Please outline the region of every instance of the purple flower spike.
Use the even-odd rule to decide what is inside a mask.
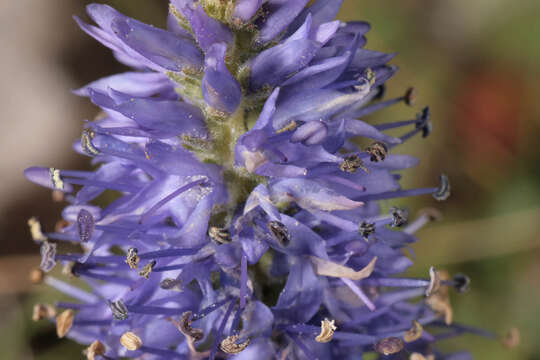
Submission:
[[[391,205],[396,198],[430,195],[439,202],[450,197],[451,186],[446,174],[422,187],[401,188],[401,171],[416,166],[417,158],[399,154],[399,145],[429,135],[432,130],[429,107],[404,120],[370,124],[368,115],[401,104],[413,106],[413,88],[393,99],[384,99],[382,88],[398,69],[388,63],[395,55],[364,49],[368,23],[334,21],[342,1],[316,0],[307,8],[308,0],[171,0],[166,31],[129,18],[106,5],[92,4],[86,9],[96,26],[77,20],[81,29],[111,49],[117,59],[133,70],[94,81],[74,92],[88,97],[105,115],[86,123],[73,147],[81,155],[92,157],[93,170],[83,171],[31,166],[23,172],[27,179],[51,190],[65,192],[61,227],[48,233],[34,217],[28,223],[33,240],[40,245],[42,271],[49,272],[61,261],[65,273],[86,283],[87,291],[47,274],[43,282],[73,299],[55,304],[63,311],[56,321],[59,333],[88,346],[87,357],[169,359],[347,359],[368,357],[372,351],[389,358],[468,359],[468,353],[443,354],[438,348],[438,340],[469,332],[492,338],[489,332],[454,324],[447,290],[467,291],[470,281],[464,274],[449,278],[434,268],[422,278],[399,277],[413,264],[405,249],[418,240],[413,234],[439,216],[432,210],[410,220],[407,212]],[[61,242],[78,243],[80,251],[65,253]],[[381,212],[381,201],[393,207]]]

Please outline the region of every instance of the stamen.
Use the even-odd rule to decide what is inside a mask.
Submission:
[[[430,111],[429,107],[425,107],[422,111],[421,115],[419,117],[420,122],[417,123],[416,128],[421,130],[422,132],[422,137],[427,137],[432,131],[432,124],[430,121]]]
[[[404,209],[400,209],[396,207],[392,207],[390,210],[390,213],[392,217],[392,221],[391,226],[394,227],[400,227],[406,224],[407,224],[409,215],[408,211]]]
[[[181,316],[179,321],[172,320],[173,324],[177,327],[180,332],[192,341],[199,341],[204,337],[204,333],[202,329],[194,328],[191,327],[192,320],[191,319],[192,315],[192,311],[185,311]]]
[[[417,94],[417,90],[413,87],[409,87],[411,88],[408,88],[404,96],[404,100],[407,105],[409,106],[413,106],[416,102]]]
[[[236,334],[227,337],[222,341],[220,345],[220,349],[224,352],[228,354],[237,354],[241,352],[250,344],[250,338],[246,339],[243,343],[237,344],[236,342],[240,336]]]
[[[126,261],[125,261],[131,269],[137,269],[140,259],[138,255],[138,249],[133,247],[128,249],[126,257]]]
[[[347,278],[340,278],[353,292],[368,308],[371,312],[377,310],[375,306],[369,297],[363,292],[361,288],[356,285],[353,281]]]
[[[365,152],[369,154],[370,156],[370,161],[375,162],[383,161],[386,157],[388,152],[388,148],[386,144],[382,142],[378,141],[377,141],[372,143],[372,144],[365,148]]]
[[[83,208],[79,212],[77,218],[77,228],[79,237],[82,243],[87,242],[91,239],[95,226],[95,221],[93,215],[87,210]]]
[[[383,339],[376,343],[374,347],[377,352],[386,356],[400,352],[404,347],[404,342],[400,338],[394,337],[388,337]]]
[[[73,324],[74,316],[74,311],[70,309],[63,311],[60,315],[57,316],[56,321],[56,331],[59,338],[63,338],[69,331],[71,328]]]
[[[337,328],[334,323],[335,323],[335,320],[331,320],[331,321],[326,318],[321,322],[321,331],[319,335],[315,338],[316,341],[320,343],[326,343],[331,341],[335,331]]]
[[[56,244],[46,241],[42,241],[40,249],[41,259],[42,257],[40,267],[43,271],[48,272],[52,270],[56,264],[55,258],[56,254]]]
[[[410,234],[414,234],[419,230],[425,225],[431,221],[438,221],[442,218],[442,214],[437,210],[433,208],[427,208],[419,211],[419,217],[403,229],[403,232]]]
[[[359,168],[366,172],[366,174],[370,172],[364,164],[362,160],[357,154],[353,154],[346,157],[344,159],[342,163],[340,163],[339,167],[341,171],[351,173],[356,173],[356,172]]]
[[[270,221],[267,225],[268,228],[271,232],[274,238],[281,246],[286,247],[290,242],[290,235],[286,226],[282,223],[278,221]]]
[[[413,106],[415,102],[417,93],[415,88],[411,87],[406,90],[404,95],[399,97],[382,101],[368,105],[357,110],[351,114],[351,117],[358,118],[366,116],[372,114],[385,108],[399,103],[403,101],[403,102],[409,106]],[[379,92],[374,99],[379,99],[384,96],[385,88],[383,87]]]
[[[216,303],[212,304],[193,315],[192,320],[193,321],[195,321],[203,318],[212,312],[218,309],[223,305],[231,301],[230,297]]]
[[[131,351],[135,351],[141,348],[143,344],[142,341],[139,336],[132,332],[129,331],[125,333],[120,337],[120,342],[126,349]]]
[[[43,270],[39,269],[33,269],[29,274],[29,279],[31,283],[35,285],[40,284],[42,283],[44,278],[44,274]]]
[[[60,170],[53,168],[49,168],[49,172],[50,178],[54,188],[57,190],[63,190],[64,188],[64,183],[60,175]]]
[[[47,237],[43,234],[39,220],[38,221],[36,217],[31,217],[28,221],[27,223],[29,227],[32,239],[36,242],[38,243],[43,242],[47,240]]]
[[[246,304],[247,290],[247,283],[248,277],[247,270],[247,256],[244,252],[242,255],[241,262],[240,293],[240,308],[244,309]]]
[[[86,129],[82,132],[81,137],[81,145],[84,151],[89,155],[98,156],[101,152],[93,145],[92,140],[95,136],[95,132],[89,129]]]
[[[453,276],[453,280],[454,286],[458,293],[463,293],[467,292],[470,288],[470,279],[468,276],[464,274],[458,273]]]
[[[218,329],[217,330],[212,346],[211,352],[209,358],[210,360],[214,360],[217,350],[218,344],[222,343],[221,342],[221,339],[225,326],[230,315],[235,305],[235,301],[233,300],[234,301],[230,301],[228,308],[226,310]]]
[[[518,328],[513,327],[509,329],[509,330],[501,340],[502,344],[506,347],[511,349],[516,347],[519,346],[520,342],[520,333]]]
[[[280,129],[276,130],[276,134],[280,134],[285,132],[292,131],[296,129],[298,124],[294,120],[292,121]]]
[[[418,321],[414,320],[413,319],[411,329],[408,330],[404,335],[404,341],[408,343],[418,340],[422,335],[423,331],[423,327],[422,326]]]
[[[90,346],[83,351],[87,358],[87,360],[95,360],[97,356],[101,356],[105,355],[106,351],[106,348],[104,344],[98,340],[95,340]]]
[[[180,279],[176,279],[166,278],[160,282],[160,288],[164,289],[165,290],[176,290],[181,291],[181,281]]]
[[[145,213],[140,217],[139,223],[142,223],[156,212],[160,208],[173,199],[192,188],[197,186],[201,186],[207,183],[206,178],[202,180],[200,179],[187,184],[174,191],[159,201],[154,205]]]
[[[210,226],[208,233],[210,238],[214,241],[220,244],[230,243],[231,242],[230,233],[228,229],[212,226],[211,228]]]
[[[450,183],[448,178],[445,174],[441,174],[440,177],[440,185],[438,189],[432,196],[438,201],[442,201],[446,200],[450,196],[451,188]]]
[[[71,285],[63,281],[57,279],[51,276],[46,276],[44,282],[46,284],[56,289],[73,298],[80,300],[81,302],[85,302],[89,303],[98,302],[99,298],[95,295],[77,287]]]
[[[441,281],[439,274],[432,265],[429,270],[430,280],[430,281],[425,293],[425,296],[428,297],[435,293],[439,290]]]
[[[365,241],[367,241],[369,236],[375,232],[375,225],[374,223],[370,223],[363,221],[363,222],[359,224],[358,231]]]
[[[39,303],[34,305],[33,309],[32,320],[36,322],[37,321],[44,319],[50,319],[54,318],[57,314],[57,312],[55,308],[51,305],[47,304],[41,304]]]
[[[148,279],[153,269],[157,262],[155,261],[157,260],[153,260],[151,261],[143,267],[141,271],[139,271],[139,275],[145,278],[146,279]]]
[[[129,314],[128,310],[126,306],[123,302],[122,300],[119,300],[112,302],[108,300],[107,302],[110,309],[111,309],[113,317],[118,320],[125,320],[128,318]]]

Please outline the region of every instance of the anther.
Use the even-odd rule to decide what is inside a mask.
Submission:
[[[51,305],[47,304],[41,304],[39,303],[34,305],[33,309],[32,320],[34,321],[38,321],[44,319],[50,319],[54,318],[57,314],[57,312],[55,308]]]
[[[458,293],[463,293],[467,292],[470,288],[470,279],[467,275],[459,273],[453,276],[453,280],[454,286]]]
[[[139,336],[138,337],[135,333],[127,331],[129,332],[124,333],[120,338],[120,342],[126,349],[131,351],[135,351],[141,348],[143,344],[142,341]]]
[[[394,337],[389,337],[383,339],[376,343],[374,348],[377,352],[386,356],[400,352],[404,347],[404,342],[400,338]]]
[[[359,156],[355,154],[348,156],[344,158],[343,162],[340,163],[339,167],[341,171],[351,173],[356,173],[356,172],[359,168],[366,172],[367,173],[369,173],[369,170],[368,170]]]
[[[410,355],[409,360],[435,360],[435,358],[432,354],[425,356],[420,353],[415,352]]]
[[[449,179],[446,174],[441,174],[440,177],[440,184],[438,189],[432,196],[438,201],[442,201],[446,200],[450,196],[451,190]]]
[[[60,170],[53,168],[49,168],[49,172],[50,178],[54,188],[58,190],[63,190],[64,188],[64,183],[60,175]]]
[[[95,156],[100,155],[100,151],[93,145],[92,140],[95,136],[95,132],[89,129],[86,129],[82,132],[81,137],[81,145],[84,151],[89,155],[93,155]]]
[[[409,214],[407,210],[398,208],[397,207],[393,207],[390,209],[390,213],[392,217],[392,221],[391,226],[394,227],[400,227],[408,223],[408,220]]]
[[[126,306],[121,299],[113,302],[107,301],[108,305],[111,310],[113,317],[118,320],[126,320],[129,316],[127,307]]]
[[[237,354],[241,352],[248,346],[250,342],[249,338],[245,341],[243,343],[237,344],[236,341],[238,340],[239,336],[238,334],[226,337],[220,344],[220,349],[224,352],[228,354]]]
[[[181,316],[179,322],[173,321],[173,322],[177,327],[179,331],[189,339],[193,341],[197,341],[201,340],[204,336],[203,330],[196,328],[191,327],[192,320],[191,319],[192,315],[192,311],[185,311]]]
[[[74,311],[70,309],[64,311],[59,315],[57,316],[56,321],[56,331],[59,338],[63,338],[69,331],[71,328],[73,324],[74,316]]]
[[[73,261],[69,261],[64,264],[64,265],[62,269],[62,274],[71,277],[78,277],[79,275],[77,272],[81,265],[81,263]]]
[[[125,262],[126,262],[131,269],[137,269],[140,259],[138,255],[138,249],[133,247],[128,249]]]
[[[44,278],[44,274],[43,270],[39,269],[34,269],[30,271],[29,275],[29,279],[31,283],[36,285],[42,283]]]
[[[289,131],[292,131],[296,129],[298,124],[293,120],[294,121],[292,121],[280,129],[276,130],[276,134],[278,134]]]
[[[146,279],[148,279],[153,269],[157,262],[155,261],[157,260],[153,260],[148,263],[139,271],[139,275],[145,278]]]
[[[181,282],[179,279],[175,279],[168,278],[164,279],[160,282],[160,288],[164,289],[165,290],[181,290]]]
[[[423,328],[421,324],[417,321],[413,319],[411,329],[410,329],[405,333],[403,337],[405,342],[409,343],[417,340],[421,337],[423,332]]]
[[[40,267],[43,271],[48,272],[52,270],[56,264],[56,259],[55,261],[56,253],[56,244],[46,241],[42,241],[40,249],[41,259],[42,257]]]
[[[273,235],[275,239],[280,245],[285,247],[286,246],[290,243],[290,235],[288,231],[288,230],[284,224],[278,221],[270,221],[267,225],[268,229],[270,230]]]
[[[430,111],[429,107],[425,107],[422,111],[422,113],[417,115],[417,119],[416,128],[421,130],[422,132],[422,137],[427,137],[432,131],[433,130],[431,121],[430,120]]]
[[[106,351],[106,348],[104,344],[98,340],[95,340],[90,346],[83,351],[83,352],[85,356],[86,354],[87,360],[93,360],[97,359],[97,356],[101,356],[105,355]]]
[[[208,233],[210,238],[214,241],[218,243],[223,244],[231,242],[230,233],[228,229],[212,226],[211,228],[210,226]]]
[[[378,141],[377,141],[372,143],[372,144],[365,148],[365,152],[369,154],[370,156],[370,161],[375,162],[383,161],[386,157],[388,152],[388,148],[386,144],[382,142]]]
[[[509,330],[501,339],[502,344],[506,347],[511,349],[516,347],[519,346],[520,342],[520,334],[519,329],[513,327],[509,329]]]
[[[407,89],[405,94],[403,98],[406,105],[407,104],[408,106],[412,106],[415,104],[417,96],[417,92],[415,88],[413,87],[411,87]]]
[[[363,221],[363,222],[359,224],[359,226],[358,231],[363,238],[367,241],[369,236],[375,232],[375,225],[374,223],[370,223]]]
[[[93,215],[87,210],[83,208],[79,212],[77,218],[77,226],[78,234],[80,239],[82,243],[88,242],[91,238],[94,231],[95,225],[95,221]]]
[[[43,234],[39,220],[38,221],[36,217],[31,217],[28,221],[27,223],[29,227],[32,239],[36,242],[42,242],[47,240],[47,237]]]
[[[430,280],[429,284],[425,292],[425,296],[428,297],[435,293],[439,290],[440,286],[440,279],[441,281],[439,274],[432,265],[429,270]]]
[[[326,318],[321,322],[321,331],[319,335],[315,338],[316,341],[320,343],[326,343],[331,341],[334,333],[337,329],[338,328],[334,325],[335,321],[331,319],[331,321]]]

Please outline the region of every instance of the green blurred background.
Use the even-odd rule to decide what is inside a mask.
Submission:
[[[452,298],[456,320],[489,329],[501,334],[514,325],[521,329],[522,345],[511,351],[489,340],[466,336],[444,343],[448,349],[469,348],[478,360],[540,359],[540,148],[540,86],[540,2],[536,0],[410,0],[390,1],[346,0],[340,18],[344,20],[362,19],[372,23],[367,48],[399,54],[392,62],[401,69],[388,83],[388,97],[401,95],[408,86],[415,85],[419,94],[416,107],[397,106],[369,119],[372,123],[413,118],[425,104],[431,107],[434,133],[426,139],[415,138],[397,151],[420,157],[421,165],[402,174],[404,187],[432,185],[440,172],[448,173],[452,182],[453,195],[447,202],[437,203],[428,196],[402,201],[414,213],[424,207],[438,207],[445,218],[419,232],[420,242],[414,245],[417,259],[409,275],[426,276],[429,266],[468,274],[472,279],[472,291]],[[93,119],[97,110],[86,101],[71,95],[69,91],[97,78],[123,70],[107,50],[83,34],[71,19],[72,13],[84,17],[84,1],[55,0],[24,2],[3,0],[0,4],[0,43],[2,47],[0,101],[2,118],[0,140],[2,182],[0,186],[0,317],[1,359],[82,359],[81,347],[67,340],[57,340],[52,324],[30,322],[32,304],[39,301],[53,302],[59,295],[43,286],[29,287],[27,273],[39,263],[38,252],[27,232],[26,219],[37,214],[46,229],[52,229],[62,206],[53,202],[49,192],[24,182],[21,170],[33,164],[54,165],[61,168],[85,168],[88,164],[69,150],[71,143],[80,133],[82,119]],[[118,0],[107,2],[131,16],[163,26],[166,12],[166,0]]]

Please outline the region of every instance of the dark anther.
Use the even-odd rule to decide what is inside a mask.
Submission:
[[[470,288],[470,279],[467,275],[459,273],[453,276],[453,280],[454,286],[458,293],[463,293],[467,292]]]
[[[365,151],[370,155],[370,159],[372,162],[376,162],[383,161],[386,157],[388,150],[387,146],[383,142],[377,141],[366,147]]]
[[[386,86],[385,84],[381,84],[383,85],[378,86],[376,90],[377,92],[373,99],[375,100],[379,100],[383,99],[386,94]]]
[[[186,336],[194,341],[199,341],[205,336],[203,330],[196,328],[191,327],[192,320],[191,322],[192,312],[190,311],[186,311],[180,316],[180,321],[175,323],[180,332]]]
[[[128,317],[128,310],[126,306],[121,299],[113,302],[107,301],[108,305],[112,312],[113,317],[118,320],[126,320]]]
[[[270,230],[277,242],[282,246],[287,246],[290,242],[290,235],[287,228],[286,227],[283,223],[276,221],[270,221],[267,225],[269,230]]]
[[[358,231],[365,240],[367,240],[369,236],[375,232],[375,225],[374,223],[370,223],[363,221],[359,226]]]
[[[386,356],[400,352],[404,347],[404,342],[400,338],[394,337],[389,337],[383,339],[376,343],[374,347],[377,352]]]
[[[438,201],[442,201],[446,200],[450,196],[451,190],[449,179],[446,174],[441,174],[440,177],[440,185],[438,189],[432,196]]]
[[[131,269],[137,269],[138,267],[139,261],[140,259],[138,255],[138,249],[133,247],[128,249],[126,257],[126,262]]]
[[[166,278],[160,282],[160,288],[164,289],[165,290],[171,290],[176,288],[180,288],[181,282],[179,279]]]
[[[398,208],[397,207],[393,207],[390,209],[390,213],[392,217],[392,221],[391,226],[394,227],[400,227],[406,224],[407,224],[408,220],[409,214],[407,210]]]
[[[89,241],[92,236],[94,230],[95,222],[93,215],[85,209],[81,209],[78,214],[77,219],[77,226],[78,234],[80,239],[82,243]]]
[[[422,137],[427,137],[432,131],[432,124],[430,120],[430,111],[429,107],[425,107],[422,111],[422,113],[418,114],[417,118],[418,122],[416,124],[416,128],[422,130]]]
[[[100,154],[100,151],[93,145],[92,140],[94,138],[95,134],[92,130],[88,129],[86,129],[82,132],[81,139],[81,145],[83,149],[88,155],[92,155],[96,156]]]
[[[152,271],[157,262],[155,261],[157,260],[153,260],[148,263],[139,271],[139,275],[147,279],[149,278],[150,274]]]
[[[340,170],[346,172],[351,173],[355,173],[359,168],[363,170],[367,173],[369,173],[369,171],[365,166],[363,162],[358,155],[354,154],[348,156],[344,158],[343,162],[341,162],[339,166]]]
[[[214,241],[218,243],[223,244],[231,242],[230,233],[228,229],[212,226],[211,228],[210,226],[208,233],[210,238]]]
[[[415,104],[417,93],[416,89],[413,87],[409,87],[411,88],[408,88],[404,96],[404,101],[407,105],[412,106]]]

